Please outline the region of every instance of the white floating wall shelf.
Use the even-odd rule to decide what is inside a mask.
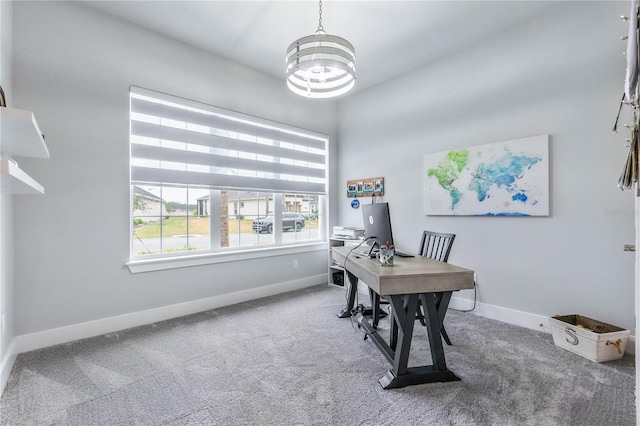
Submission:
[[[0,185],[2,193],[17,194],[44,194],[44,188],[26,173],[11,159],[15,156],[48,159],[50,155],[41,131],[32,112],[17,109],[0,107]]]

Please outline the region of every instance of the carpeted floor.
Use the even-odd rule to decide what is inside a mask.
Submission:
[[[623,360],[597,364],[554,346],[550,335],[451,310],[444,322],[454,345],[445,349],[448,367],[463,379],[458,382],[428,384],[384,391],[377,381],[390,366],[374,345],[347,319],[338,319],[336,314],[344,304],[344,291],[333,287],[319,286],[159,323],[19,355],[0,402],[0,425],[468,425],[635,425],[634,390],[635,366],[629,354]],[[425,329],[417,326],[410,364],[430,363]]]

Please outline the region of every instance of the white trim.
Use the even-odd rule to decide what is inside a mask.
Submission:
[[[282,219],[283,197],[282,193],[274,193],[273,202],[273,226],[274,244],[279,247],[282,243]]]
[[[475,310],[469,312],[476,315],[535,330],[551,334],[551,330],[548,316],[534,314],[484,303],[477,302]],[[473,308],[473,300],[464,298],[457,296],[453,296],[450,301],[449,308],[460,310],[469,310]],[[635,336],[630,336],[625,352],[631,354],[635,354]]]
[[[550,333],[549,317],[489,304],[476,302],[476,309],[471,313],[484,317],[531,329]],[[453,296],[449,307],[464,310],[472,308],[473,300]],[[463,305],[459,308],[458,305]]]
[[[220,220],[209,220],[210,230],[210,247],[215,251],[221,250],[222,246],[222,224]],[[209,192],[209,209],[208,214],[211,215],[211,212],[222,212],[221,207],[222,209],[221,195],[222,191],[217,189],[211,189]]]
[[[640,331],[640,213],[640,188],[637,183],[633,186],[637,194],[634,201],[635,207],[635,231],[634,242],[636,249],[635,253],[634,284],[634,311],[635,315],[634,322],[636,332]],[[638,403],[640,395],[640,370],[638,367],[640,363],[640,352],[635,352],[635,336],[630,336],[626,351],[629,351],[629,346],[633,346],[635,354],[635,386],[636,414],[637,424],[640,418],[640,403]]]
[[[634,335],[630,335],[627,344],[625,351],[625,353],[634,354],[636,354],[636,340]]]
[[[16,360],[17,356],[17,349],[16,338],[12,339],[12,340],[6,353],[0,364],[0,397],[4,390],[11,372]]]
[[[257,249],[235,250],[231,252],[227,252],[209,253],[138,260],[138,259],[127,262],[126,265],[132,274],[138,273],[205,265],[220,263],[254,259],[267,257],[287,255],[308,252],[328,250],[327,243],[323,241],[319,242],[307,243],[284,246]]]
[[[113,332],[205,311],[291,291],[320,284],[327,283],[327,273],[294,280],[231,293],[153,309],[96,320],[19,336],[14,339],[16,343],[15,353],[17,354],[56,345]]]

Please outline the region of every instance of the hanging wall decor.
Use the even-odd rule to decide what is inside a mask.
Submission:
[[[352,180],[347,181],[347,197],[365,197],[380,196],[384,195],[384,177],[377,177],[375,178]]]
[[[627,41],[627,49],[625,53],[627,58],[627,64],[624,89],[613,128],[614,132],[618,133],[618,124],[623,105],[629,105],[632,109],[632,124],[625,124],[625,127],[629,128],[630,134],[630,139],[625,139],[628,144],[628,151],[623,170],[618,181],[618,187],[622,190],[631,189],[636,185],[636,195],[640,195],[640,187],[637,187],[639,168],[640,144],[638,140],[638,132],[640,129],[640,112],[638,111],[640,94],[639,93],[639,87],[640,57],[639,53],[640,43],[639,39],[640,35],[639,30],[640,11],[638,3],[638,0],[632,0],[631,5],[631,11],[629,17],[621,16],[622,20],[629,23],[628,36],[620,38]]]
[[[528,138],[439,152],[425,155],[424,160],[424,210],[426,215],[495,216],[549,216],[549,135],[543,135]]]

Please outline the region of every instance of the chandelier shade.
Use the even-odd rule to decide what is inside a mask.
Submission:
[[[286,68],[287,84],[290,90],[299,95],[312,98],[328,98],[342,95],[354,87],[356,78],[355,51],[353,45],[343,38],[325,33],[322,27],[321,18],[322,11],[320,7],[320,24],[315,34],[298,39],[288,47],[286,55]]]

